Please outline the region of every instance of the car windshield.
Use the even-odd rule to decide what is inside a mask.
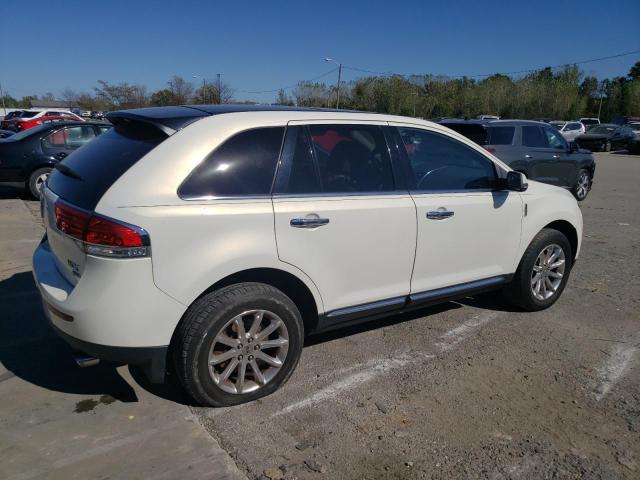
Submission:
[[[581,122],[582,123],[586,125],[600,124],[599,123],[599,121],[595,119],[582,119]]]
[[[563,122],[551,122],[551,125],[557,128],[558,129],[560,129],[567,123]]]
[[[615,130],[616,128],[617,127],[609,126],[597,126],[590,129],[589,128],[589,133],[592,134],[607,134]]]
[[[633,124],[629,124],[629,126],[632,130],[636,131],[640,131],[640,123],[635,123]]]

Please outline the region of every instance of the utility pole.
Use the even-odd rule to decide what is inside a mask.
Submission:
[[[415,119],[416,115],[416,107],[417,97],[419,94],[419,92],[412,92],[413,100],[413,116]]]
[[[340,90],[341,78],[343,66],[343,64],[338,62],[331,58],[325,58],[324,60],[327,62],[331,62],[337,65],[338,67],[338,80],[336,92],[337,96],[336,101],[336,109],[339,109],[340,95]]]
[[[2,106],[3,110],[6,110],[5,101],[5,97],[3,93],[2,86],[0,83],[0,98],[2,98]],[[3,111],[3,116],[7,113]]]
[[[603,98],[604,89],[604,85],[601,84],[599,91],[600,89],[600,98],[598,114],[598,120],[600,120],[601,111]]]
[[[203,104],[206,104],[206,81],[204,77],[203,78],[203,85],[202,89],[203,95]]]
[[[219,72],[217,75],[217,80],[218,98],[218,103],[221,104],[222,102],[221,82],[221,75]]]

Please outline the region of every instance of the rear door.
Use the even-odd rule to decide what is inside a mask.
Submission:
[[[521,132],[522,154],[529,167],[528,169],[529,177],[535,180],[547,183],[558,184],[559,179],[553,165],[557,159],[553,156],[558,154],[553,149],[549,148],[543,127],[536,125],[521,125]]]
[[[577,163],[569,152],[569,147],[567,142],[563,136],[556,130],[548,127],[544,127],[545,138],[551,155],[551,159],[548,164],[549,168],[548,172],[555,178],[554,182],[556,185],[565,187],[572,186],[577,178]]]
[[[288,127],[273,197],[278,258],[303,270],[317,286],[322,296],[328,323],[336,323],[350,318],[399,307],[409,293],[416,241],[415,206],[407,190],[401,187],[397,171],[393,168],[383,129],[383,123],[349,123],[337,122],[291,122]]]
[[[438,289],[457,286],[471,282],[503,282],[504,276],[513,273],[519,246],[523,208],[520,193],[496,190],[498,172],[492,160],[471,147],[442,133],[409,125],[396,124],[402,137],[410,172],[409,187],[417,208],[417,223],[418,239],[411,286],[411,299],[417,301],[428,298]]]

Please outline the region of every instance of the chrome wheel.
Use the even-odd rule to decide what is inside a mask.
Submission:
[[[36,178],[35,183],[35,187],[38,192],[39,192],[42,186],[48,177],[49,173],[43,173]]]
[[[274,378],[283,366],[287,355],[289,344],[289,337],[287,329],[282,319],[272,312],[265,310],[250,310],[237,315],[227,322],[214,338],[209,354],[209,372],[214,382],[219,388],[228,393],[239,394],[252,392],[262,387]]]
[[[589,173],[583,170],[580,174],[578,178],[576,189],[576,195],[578,199],[584,199],[587,195],[589,191],[590,187],[590,177]]]
[[[555,295],[562,282],[565,272],[566,258],[563,250],[558,244],[552,244],[545,247],[539,254],[534,264],[531,276],[531,290],[535,298],[542,301],[547,300]]]

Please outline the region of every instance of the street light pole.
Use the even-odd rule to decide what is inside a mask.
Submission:
[[[336,91],[336,109],[339,109],[340,95],[340,89],[342,70],[343,67],[342,63],[339,63],[333,59],[329,58],[328,58],[323,59],[327,62],[331,62],[337,65],[338,67],[338,79]]]
[[[192,75],[192,78],[202,78],[203,85],[202,90],[202,104],[206,104],[206,81],[204,76],[201,77],[197,75]]]

